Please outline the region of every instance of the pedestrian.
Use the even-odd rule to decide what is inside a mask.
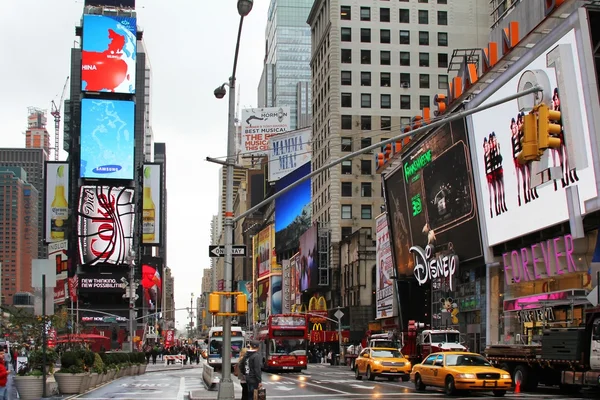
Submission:
[[[248,400],[253,399],[255,389],[262,388],[262,355],[259,351],[260,346],[260,342],[253,340],[249,344],[246,355],[242,360],[240,371],[240,373],[244,374],[247,385],[247,392]]]
[[[5,346],[4,349],[4,360],[6,369],[9,370],[11,363],[11,356],[7,346]]]
[[[242,374],[241,370],[246,368],[243,363],[245,355],[246,357],[247,349],[243,348],[240,353],[238,362],[234,368],[234,375],[239,379],[242,390],[242,395],[241,400],[253,400],[248,398],[248,388],[245,374],[245,370]]]
[[[3,363],[0,363],[0,400],[7,400],[8,398],[8,386],[7,388],[8,376],[9,374],[6,367],[5,367]],[[4,357],[5,353],[3,349],[0,349],[0,359],[4,359]]]

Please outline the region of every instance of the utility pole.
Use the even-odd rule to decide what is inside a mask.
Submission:
[[[191,293],[190,304],[190,314],[189,312],[190,324],[189,322],[190,330],[189,336],[190,340],[192,338],[193,328],[193,314],[194,316],[193,307],[193,303],[194,293]]]

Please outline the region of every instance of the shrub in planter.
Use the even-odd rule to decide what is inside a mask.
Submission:
[[[21,399],[24,400],[32,400],[41,398],[43,391],[42,371],[35,369],[33,369],[27,364],[21,367],[14,378],[14,383]]]

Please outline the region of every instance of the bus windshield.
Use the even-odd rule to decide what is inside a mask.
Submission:
[[[269,353],[272,355],[286,355],[305,356],[307,343],[305,339],[270,339]]]
[[[243,348],[244,342],[243,338],[233,337],[231,340],[231,352],[232,357],[238,357],[241,350]],[[222,337],[212,337],[209,346],[210,346],[209,353],[212,354],[222,354]]]
[[[460,338],[458,333],[455,333],[448,332],[444,333],[432,333],[431,336],[431,343],[460,343]]]

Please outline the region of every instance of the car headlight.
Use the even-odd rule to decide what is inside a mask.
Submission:
[[[462,379],[476,379],[476,375],[474,374],[468,373],[465,373],[461,374],[457,374],[457,378]]]
[[[381,365],[381,362],[379,361],[374,361],[373,363],[376,365]]]
[[[511,375],[509,374],[502,374],[501,377],[501,379],[511,379]]]

